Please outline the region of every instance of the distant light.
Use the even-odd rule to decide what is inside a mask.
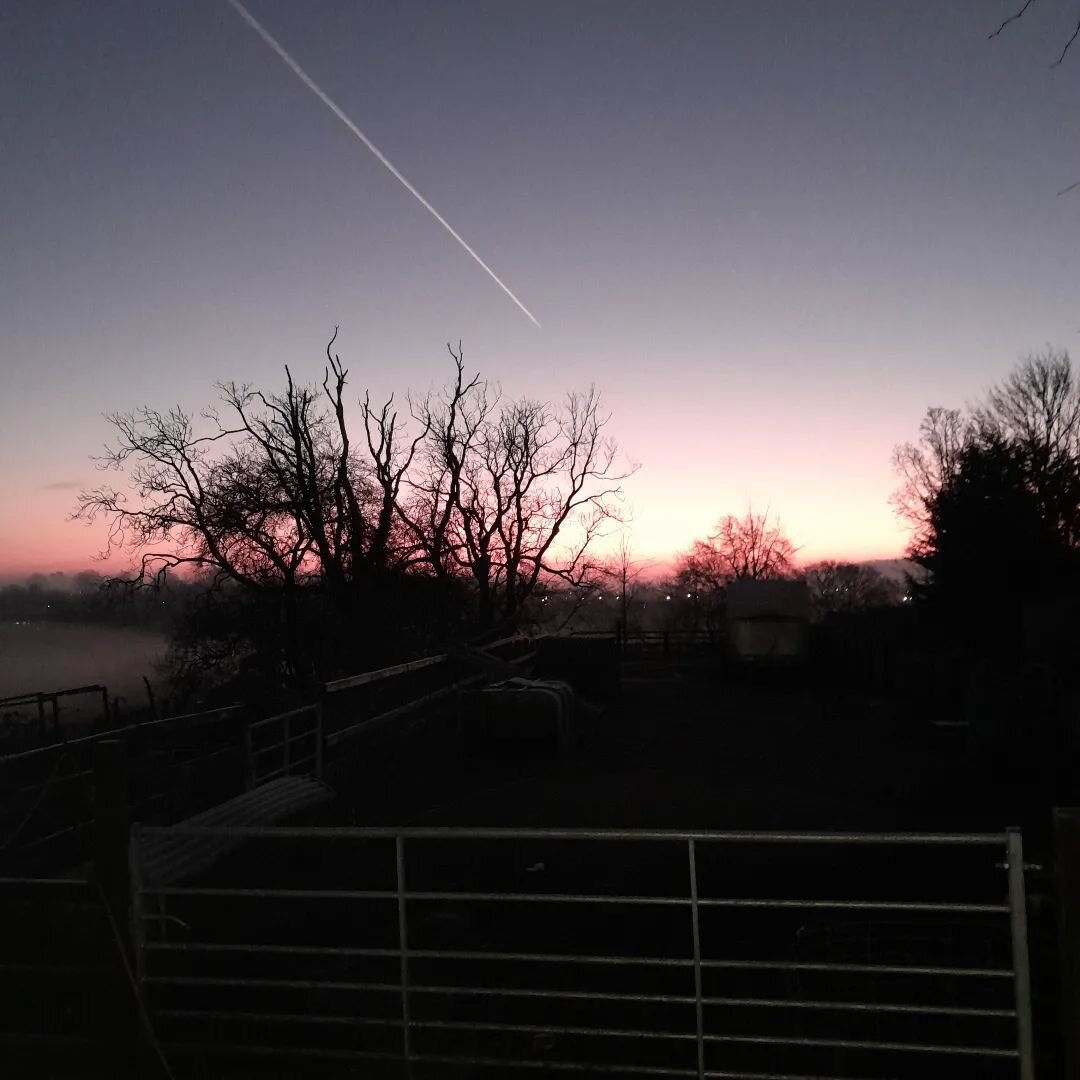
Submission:
[[[671,595],[666,595],[665,599],[668,601],[669,601],[672,599]]]
[[[690,599],[691,597],[691,593],[687,593],[687,598]]]

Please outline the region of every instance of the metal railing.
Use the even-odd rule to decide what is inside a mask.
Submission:
[[[340,753],[357,737],[370,734],[413,716],[460,691],[481,684],[488,676],[473,669],[463,670],[450,652],[436,655],[332,681],[325,684],[324,702],[331,720],[324,721],[326,749]],[[516,634],[479,645],[475,653],[489,659],[516,664],[524,663],[533,658],[536,637]]]
[[[6,860],[26,856],[43,862],[74,863],[88,854],[86,847],[91,826],[94,783],[93,758],[95,746],[103,741],[120,739],[127,744],[130,773],[127,796],[131,816],[153,823],[169,823],[230,795],[241,782],[241,738],[237,705],[125,726],[0,757],[0,855]]]
[[[326,693],[333,693],[356,688],[389,678],[418,671],[444,663],[448,658],[447,654],[440,654],[429,657],[330,681],[325,684]]]
[[[1033,1057],[1023,853],[1020,833],[963,834],[619,831],[615,830],[283,827],[228,830],[248,843],[242,888],[220,881],[138,891],[135,910],[169,912],[169,919],[147,914],[139,932],[143,989],[163,1042],[173,1050],[401,1062],[408,1076],[415,1065],[568,1070],[697,1077],[1012,1076],[1033,1080]],[[301,845],[304,878],[289,881],[281,854],[290,844]],[[973,883],[988,887],[989,895],[969,895]]]
[[[362,705],[389,704],[390,708],[348,708],[349,726],[328,731],[322,702],[293,709],[241,726],[243,708],[233,705],[201,712],[126,725],[0,756],[0,854],[65,844],[65,858],[78,858],[90,829],[93,776],[89,761],[95,744],[104,739],[121,739],[128,744],[131,775],[131,816],[151,824],[171,823],[281,776],[311,776],[322,780],[325,752],[338,753],[350,738],[408,717],[484,677],[475,675],[455,680],[445,654],[365,673],[327,684],[327,699],[348,697],[340,692],[394,687],[388,702],[376,696]],[[97,686],[23,697],[36,706],[59,697],[105,690]],[[512,653],[527,639],[514,636],[482,646],[487,654]],[[417,685],[407,677],[419,673],[433,681],[434,690]]]
[[[323,756],[325,744],[323,728],[323,709],[321,703],[299,707],[249,724],[245,728],[246,789],[250,790],[274,779],[289,776],[310,776],[321,780],[323,773]]]
[[[107,686],[96,684],[53,691],[37,691],[0,698],[0,713],[18,713],[22,709],[32,706],[36,716],[38,737],[44,742],[50,731],[55,741],[62,741],[66,735],[61,720],[60,699],[66,698],[90,696],[95,699],[100,698],[100,714],[90,720],[100,728],[107,729],[110,725],[110,701]],[[48,706],[48,720],[46,714],[46,706]]]
[[[725,636],[722,632],[705,629],[643,629],[632,627],[624,628],[618,624],[613,628],[575,629],[562,636],[580,639],[613,640],[622,654],[643,657],[695,655],[708,655],[721,648],[725,641]]]

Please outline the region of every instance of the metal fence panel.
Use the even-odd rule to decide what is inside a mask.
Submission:
[[[789,1077],[1017,1076],[1030,1080],[1033,1070],[1022,845],[1019,834],[823,834],[732,832],[285,827],[236,830],[248,839],[248,860],[210,880],[160,891],[138,886],[146,996],[166,1043],[233,1048],[272,1044],[286,1055],[398,1061],[408,1074],[434,1068],[551,1069],[650,1075]],[[897,866],[895,882],[860,880],[858,867]],[[955,865],[955,882],[939,871]]]

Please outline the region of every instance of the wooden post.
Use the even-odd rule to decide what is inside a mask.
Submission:
[[[110,730],[110,705],[107,687],[101,686],[102,704],[102,730]]]
[[[54,740],[60,740],[60,724],[59,715],[60,711],[58,698],[55,694],[51,699],[51,720]]]
[[[1080,808],[1054,808],[1055,879],[1058,920],[1058,939],[1060,1006],[1059,1028],[1061,1043],[1061,1067],[1059,1075],[1063,1080],[1080,1080]]]

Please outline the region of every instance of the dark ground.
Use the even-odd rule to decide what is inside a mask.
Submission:
[[[372,752],[371,765],[355,781],[339,783],[343,811],[357,824],[380,824],[679,828],[683,829],[996,830],[1012,825],[1045,826],[1039,807],[1030,805],[1042,781],[1034,767],[1008,756],[971,758],[964,729],[938,728],[907,704],[838,689],[719,677],[706,670],[624,677],[621,700],[601,701],[602,717],[582,716],[577,749],[560,760],[549,747],[469,745],[458,739],[452,716],[444,715],[403,743]]]
[[[1038,806],[1043,777],[1019,754],[973,755],[963,729],[937,727],[907,704],[819,686],[653,664],[625,671],[621,694],[580,709],[577,748],[561,757],[544,740],[498,745],[460,730],[453,704],[380,742],[356,746],[353,761],[331,778],[340,796],[332,815],[318,824],[830,831],[993,831],[1024,824],[1030,859],[1048,822]],[[347,959],[341,946],[395,947],[398,933],[394,902],[194,898],[171,898],[169,912],[182,919],[171,941],[272,942],[326,950],[324,958],[152,953],[151,973],[396,983],[396,959]],[[1004,879],[998,850],[880,853],[723,846],[698,853],[702,895],[1003,901]],[[826,912],[750,914],[703,912],[703,946],[712,957],[1008,966],[1005,925],[891,922]],[[614,849],[557,842],[458,843],[455,849],[409,840],[409,889],[687,895],[685,850]],[[685,956],[690,938],[684,908],[670,918],[582,905],[480,905],[409,901],[410,948]],[[239,1041],[287,1054],[287,1046],[398,1048],[399,1029],[371,1028],[362,1036],[339,1026],[350,1015],[394,1016],[396,994],[292,990],[189,990],[165,984],[151,988],[152,1008],[247,1010],[340,1017],[337,1027],[208,1021],[159,1017],[162,1040]],[[219,866],[202,884],[227,887],[394,889],[392,845],[382,842],[257,842]],[[592,1009],[487,997],[461,1002],[420,994],[413,1018],[677,1028],[692,1023],[692,1008]],[[890,986],[851,979],[827,984],[715,970],[704,989],[707,994],[749,997],[932,1000],[951,1005],[1008,1004],[1011,984],[984,988],[990,998],[958,985]],[[414,982],[633,991],[632,971],[503,964],[414,960]],[[960,1020],[915,1022],[907,1017],[831,1018],[796,1012],[755,1021],[754,1028],[838,1037],[986,1041]],[[476,1053],[583,1061],[601,1050],[596,1040],[561,1036],[547,1043],[485,1039],[470,1030],[455,1042],[452,1031],[416,1031],[415,1042],[426,1053]],[[1054,1020],[1052,918],[1037,871],[1030,877],[1038,1046],[1050,1048]],[[1013,1063],[955,1059],[941,1073],[910,1054],[890,1063],[843,1053],[839,1075],[1005,1076]],[[720,1046],[709,1049],[715,1067],[804,1074],[823,1065],[796,1052],[770,1057]],[[316,1075],[317,1060],[282,1058],[250,1075]],[[706,1018],[711,1031],[744,1030],[752,1018],[727,1011]],[[650,974],[640,992],[693,993],[686,968],[667,989]],[[206,1075],[206,1064],[173,1046],[179,1075]],[[501,1071],[457,1069],[417,1075],[493,1076]],[[318,1075],[367,1075],[327,1061]],[[628,1062],[646,1063],[655,1050],[641,1042]],[[985,1035],[1007,1047],[1009,1023]],[[673,1060],[655,1049],[657,1066]]]

